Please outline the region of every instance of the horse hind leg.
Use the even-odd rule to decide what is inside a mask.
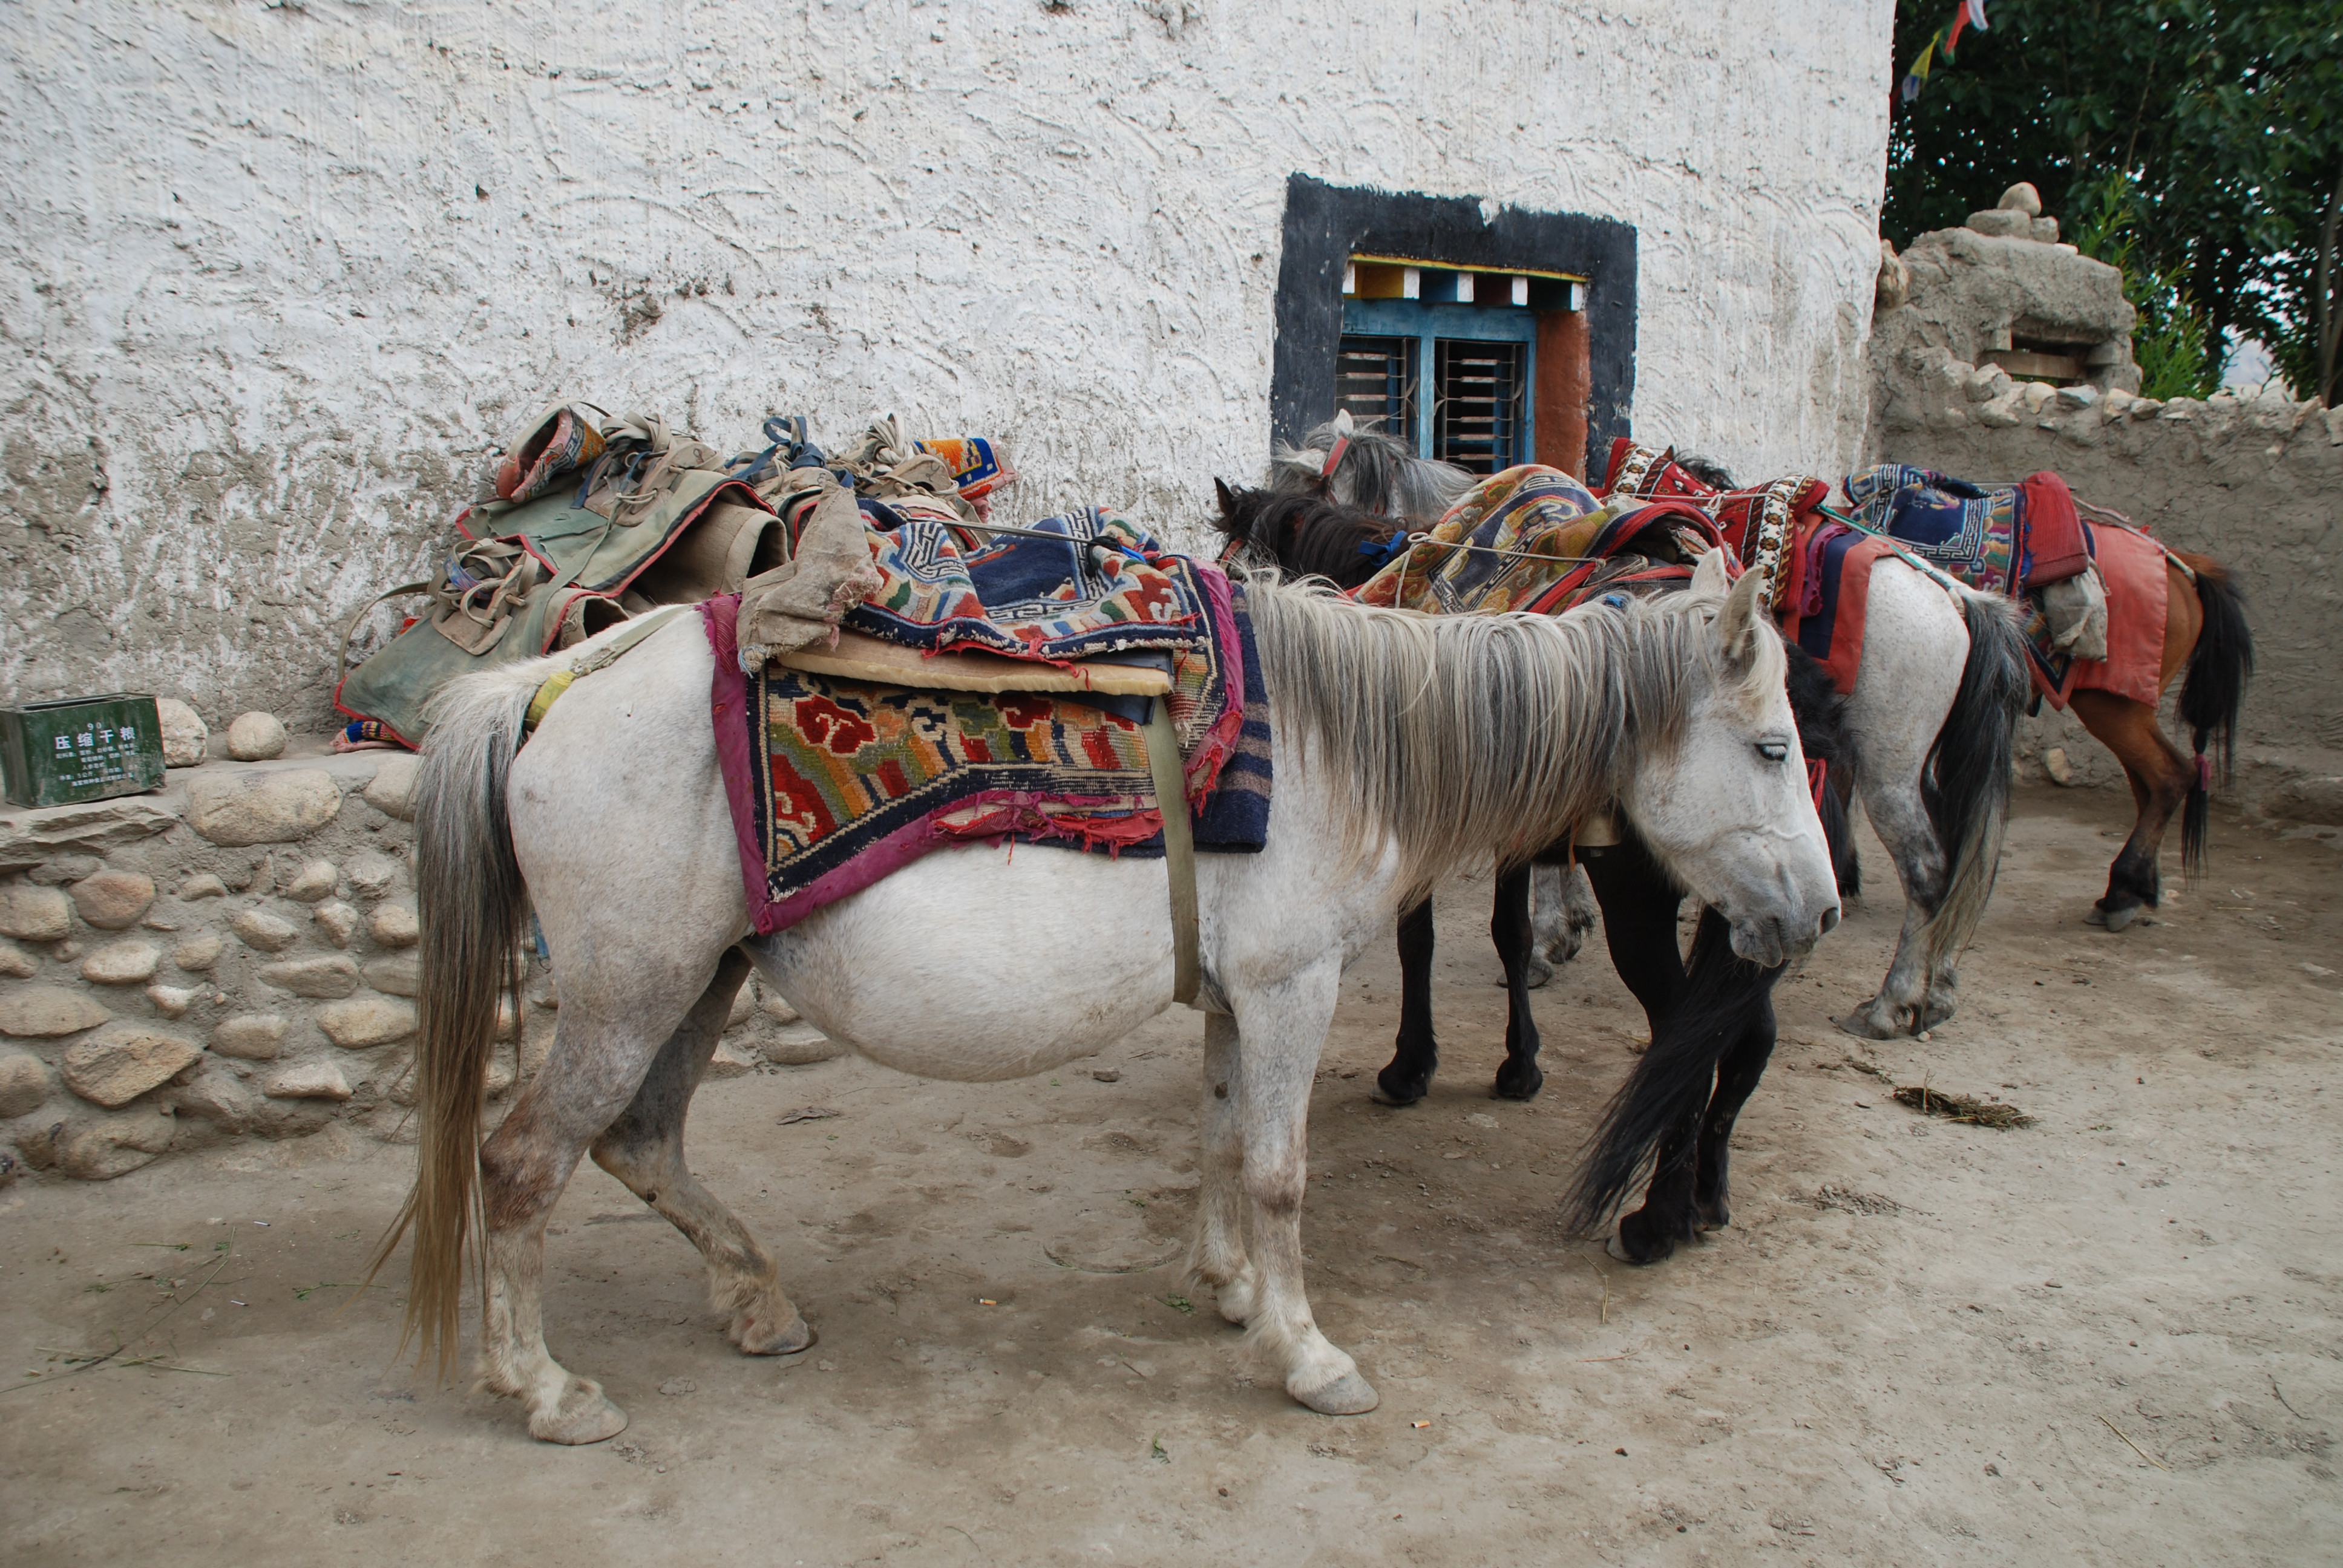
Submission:
[[[689,1010],[683,999],[663,991],[599,999],[566,990],[548,1062],[478,1152],[487,1309],[483,1351],[484,1380],[490,1389],[525,1401],[530,1435],[552,1442],[580,1445],[608,1439],[624,1429],[628,1419],[596,1382],[573,1375],[548,1353],[543,1333],[542,1289],[545,1230],[553,1207],[587,1149],[632,1101],[676,1019]],[[737,970],[716,1008],[719,1020],[739,981]]]
[[[789,1354],[809,1348],[815,1337],[779,1285],[777,1266],[746,1227],[694,1178],[685,1159],[684,1134],[689,1102],[710,1060],[750,961],[736,948],[729,950],[707,991],[659,1052],[629,1105],[592,1144],[592,1159],[672,1224],[699,1250],[707,1262],[711,1300],[716,1310],[729,1315],[729,1337],[745,1354]]]
[[[1598,911],[1595,898],[1584,866],[1574,863],[1568,867],[1541,864],[1534,866],[1531,878],[1531,944],[1526,983],[1533,989],[1544,987],[1559,969],[1574,959],[1595,927]]]
[[[2195,777],[2194,765],[2164,733],[2153,708],[2107,692],[2084,689],[2072,695],[2072,709],[2089,732],[2114,752],[2126,772],[2136,802],[2136,824],[2110,869],[2107,889],[2087,918],[2090,923],[2120,932],[2160,900],[2160,848],[2165,830],[2187,798]]]
[[[1242,1081],[1240,1068],[1240,1037],[1235,1019],[1217,1012],[1206,1016],[1201,1128],[1201,1169],[1197,1226],[1185,1272],[1192,1288],[1200,1283],[1213,1289],[1220,1315],[1232,1323],[1244,1325],[1255,1311],[1260,1279],[1245,1251],[1243,1223]]]
[[[1893,859],[1906,899],[1906,913],[1893,960],[1879,990],[1871,1000],[1837,1022],[1843,1030],[1861,1037],[1882,1040],[1923,1032],[1950,1014],[1933,1017],[1928,994],[1933,984],[1942,983],[1950,997],[1951,976],[1933,974],[1925,931],[1942,897],[1947,861],[1920,796],[1916,769],[1908,776],[1885,779],[1871,775],[1863,795],[1867,814]]]

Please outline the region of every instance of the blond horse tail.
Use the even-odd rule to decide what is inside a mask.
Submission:
[[[435,1354],[443,1379],[452,1373],[460,1340],[465,1256],[480,1244],[478,1153],[486,1079],[502,999],[509,995],[518,1014],[519,943],[529,901],[510,840],[506,786],[530,699],[555,661],[534,660],[453,682],[435,702],[416,799],[416,869],[420,933],[419,1020],[414,1067],[420,1131],[415,1185],[370,1261],[369,1281],[411,1232],[410,1278],[400,1348],[419,1338],[418,1362]]]

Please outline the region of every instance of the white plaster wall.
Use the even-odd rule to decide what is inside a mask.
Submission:
[[[496,0],[20,0],[0,4],[0,695],[29,697],[119,684],[186,695],[216,719],[256,704],[322,726],[333,626],[373,591],[419,573],[497,434],[550,392],[657,409],[721,445],[744,444],[767,409],[803,410],[833,439],[888,408],[925,432],[1006,433],[1027,478],[1009,506],[1028,518],[1083,498],[1119,504],[1174,536],[1203,508],[1212,474],[1254,475],[1266,457],[1272,297],[1287,175],[1618,216],[1641,230],[1639,425],[1753,472],[1835,469],[1856,454],[1890,79],[1888,0],[1292,3],[835,0],[653,5]]]

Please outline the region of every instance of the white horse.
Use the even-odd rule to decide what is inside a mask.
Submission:
[[[414,1231],[407,1328],[448,1369],[458,1336],[462,1262],[479,1215],[487,1382],[527,1402],[532,1435],[570,1444],[611,1437],[627,1420],[595,1383],[567,1372],[546,1350],[540,1304],[544,1228],[580,1155],[590,1154],[700,1248],[735,1343],[749,1353],[789,1353],[812,1342],[768,1252],[688,1171],[681,1144],[686,1109],[750,963],[810,1021],[879,1062],[932,1078],[985,1081],[1039,1072],[1105,1046],[1172,1002],[1175,958],[1164,861],[972,845],[942,849],[772,936],[754,937],[709,716],[712,655],[695,617],[569,689],[522,749],[523,710],[568,653],[456,682],[438,706],[418,792],[417,876],[423,930],[417,1182],[377,1260]],[[1689,595],[1566,616],[1439,618],[1366,608],[1302,588],[1254,579],[1248,591],[1274,721],[1275,802],[1265,849],[1198,862],[1204,1029],[1201,1209],[1189,1266],[1310,1408],[1339,1414],[1373,1409],[1375,1391],[1315,1325],[1303,1289],[1300,1231],[1309,1091],[1344,964],[1388,929],[1397,905],[1461,862],[1525,856],[1613,800],[1674,872],[1731,922],[1735,950],[1763,964],[1805,950],[1839,918],[1835,888],[1784,690],[1782,646],[1712,556]],[[533,905],[551,959],[559,1003],[552,1053],[493,1136],[479,1140],[484,1073],[526,912]]]
[[[1951,1018],[1956,1009],[1957,962],[1987,904],[1997,869],[2006,813],[2016,722],[2030,689],[2026,654],[2010,602],[1930,577],[1903,558],[1878,560],[1872,573],[1858,674],[1845,716],[1855,747],[1853,786],[1894,862],[1906,901],[1906,918],[1890,967],[1874,997],[1837,1021],[1851,1032],[1877,1040],[1923,1033]],[[1477,479],[1463,468],[1415,457],[1412,444],[1379,431],[1326,423],[1308,430],[1300,447],[1281,448],[1272,461],[1271,487],[1284,490],[1322,490],[1344,503],[1429,528]],[[1539,866],[1532,870],[1532,950],[1549,966],[1568,961],[1595,922],[1594,898],[1583,873]],[[1338,440],[1343,454],[1330,479],[1322,475]],[[1702,476],[1731,490],[1730,477],[1703,466]]]

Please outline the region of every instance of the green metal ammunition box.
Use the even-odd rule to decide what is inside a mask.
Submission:
[[[156,700],[153,696],[121,693],[0,707],[0,774],[5,774],[5,799],[13,805],[41,808],[93,801],[153,789],[164,782],[165,766]]]

